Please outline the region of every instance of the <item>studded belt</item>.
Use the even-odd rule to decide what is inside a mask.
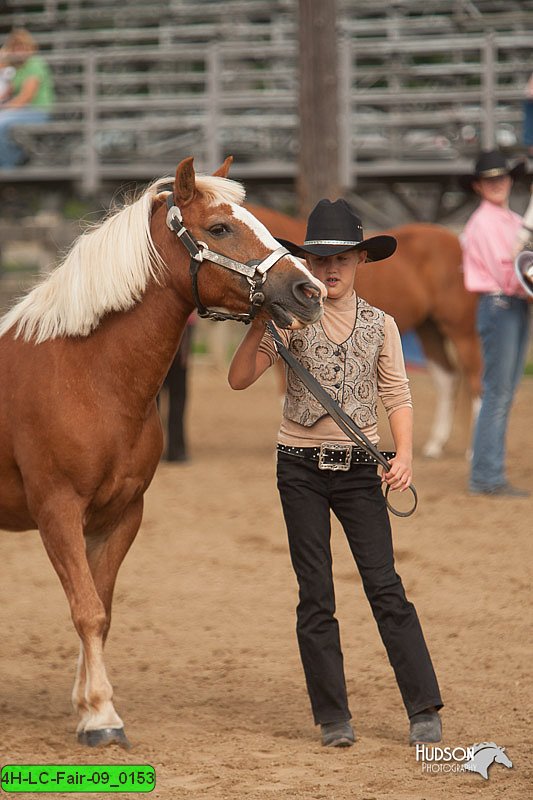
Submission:
[[[323,442],[319,447],[295,447],[277,443],[277,450],[292,456],[310,460],[318,461],[318,468],[325,470],[334,470],[347,471],[355,464],[377,464],[377,460],[364,450],[351,445],[331,442]],[[384,456],[389,460],[397,454],[391,451],[382,451]]]

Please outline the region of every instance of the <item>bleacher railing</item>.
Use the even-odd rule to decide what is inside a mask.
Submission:
[[[235,158],[234,176],[242,178],[293,178],[297,170],[298,142],[298,90],[296,42],[279,45],[215,43],[202,47],[112,48],[45,54],[54,74],[58,99],[50,123],[20,127],[15,134],[30,156],[29,164],[8,174],[15,180],[78,180],[87,194],[95,192],[103,180],[149,179],[172,171],[180,158],[194,153],[199,170],[213,171],[230,152]],[[532,43],[526,34],[491,34],[487,36],[461,36],[369,41],[345,38],[339,48],[339,173],[341,185],[351,188],[359,177],[455,174],[467,169],[479,147],[497,144],[512,154],[521,150],[523,92],[531,65]]]

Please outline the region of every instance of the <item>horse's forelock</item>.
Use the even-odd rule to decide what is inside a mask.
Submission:
[[[240,206],[243,204],[246,194],[244,186],[240,183],[220,176],[204,175],[196,175],[196,188],[202,199],[209,205],[213,205],[226,203]],[[153,200],[163,200],[172,192],[174,183],[174,178],[168,177],[157,180],[148,187],[146,194],[150,194]]]
[[[218,204],[225,203],[234,204],[240,206],[244,201],[246,193],[244,187],[241,183],[219,176],[212,176],[196,175],[196,187],[208,204]]]

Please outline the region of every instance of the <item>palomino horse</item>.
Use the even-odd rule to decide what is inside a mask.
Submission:
[[[0,324],[0,529],[13,530],[37,529],[65,591],[81,646],[72,698],[79,715],[78,739],[83,744],[127,743],[122,722],[112,703],[112,689],[104,666],[103,647],[110,625],[112,596],[118,569],[141,524],[144,493],[151,481],[161,455],[163,438],[155,400],[195,302],[216,305],[244,320],[250,304],[285,327],[300,327],[320,317],[325,288],[242,207],[243,186],[227,179],[229,158],[214,176],[196,177],[191,157],[178,165],[175,177],[154,182],[142,196],[78,239],[61,265],[6,314]],[[203,255],[204,263],[193,285],[188,271],[197,272]]]
[[[448,341],[454,347],[459,366],[468,379],[476,414],[481,390],[481,353],[475,322],[477,296],[465,290],[461,270],[462,254],[458,237],[444,227],[432,224],[414,223],[383,231],[397,238],[398,246],[394,255],[387,260],[358,266],[355,284],[357,292],[368,301],[394,317],[401,332],[414,329],[419,336],[429,369],[437,387],[437,400],[431,432],[423,452],[429,457],[439,457],[450,435],[453,417],[454,399],[458,371],[447,350]],[[305,240],[306,222],[269,209],[248,204],[247,208],[277,237],[298,243]]]

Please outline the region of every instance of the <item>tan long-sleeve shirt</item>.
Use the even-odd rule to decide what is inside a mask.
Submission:
[[[377,372],[378,394],[389,417],[397,409],[403,407],[412,407],[411,395],[403,357],[400,335],[394,319],[390,315],[385,315],[384,332],[384,340],[378,359]],[[283,417],[278,436],[278,443],[299,447],[315,447],[326,441],[343,443],[351,441],[327,413],[314,424],[307,427]],[[336,344],[341,344],[349,338],[356,321],[357,298],[354,292],[350,297],[337,300],[329,299],[325,301],[325,310],[321,323],[327,337]],[[279,357],[272,337],[267,330],[258,350],[269,356],[272,365]],[[362,429],[364,434],[376,445],[379,441],[377,423]],[[288,346],[292,332],[284,330],[278,330],[284,343]]]

